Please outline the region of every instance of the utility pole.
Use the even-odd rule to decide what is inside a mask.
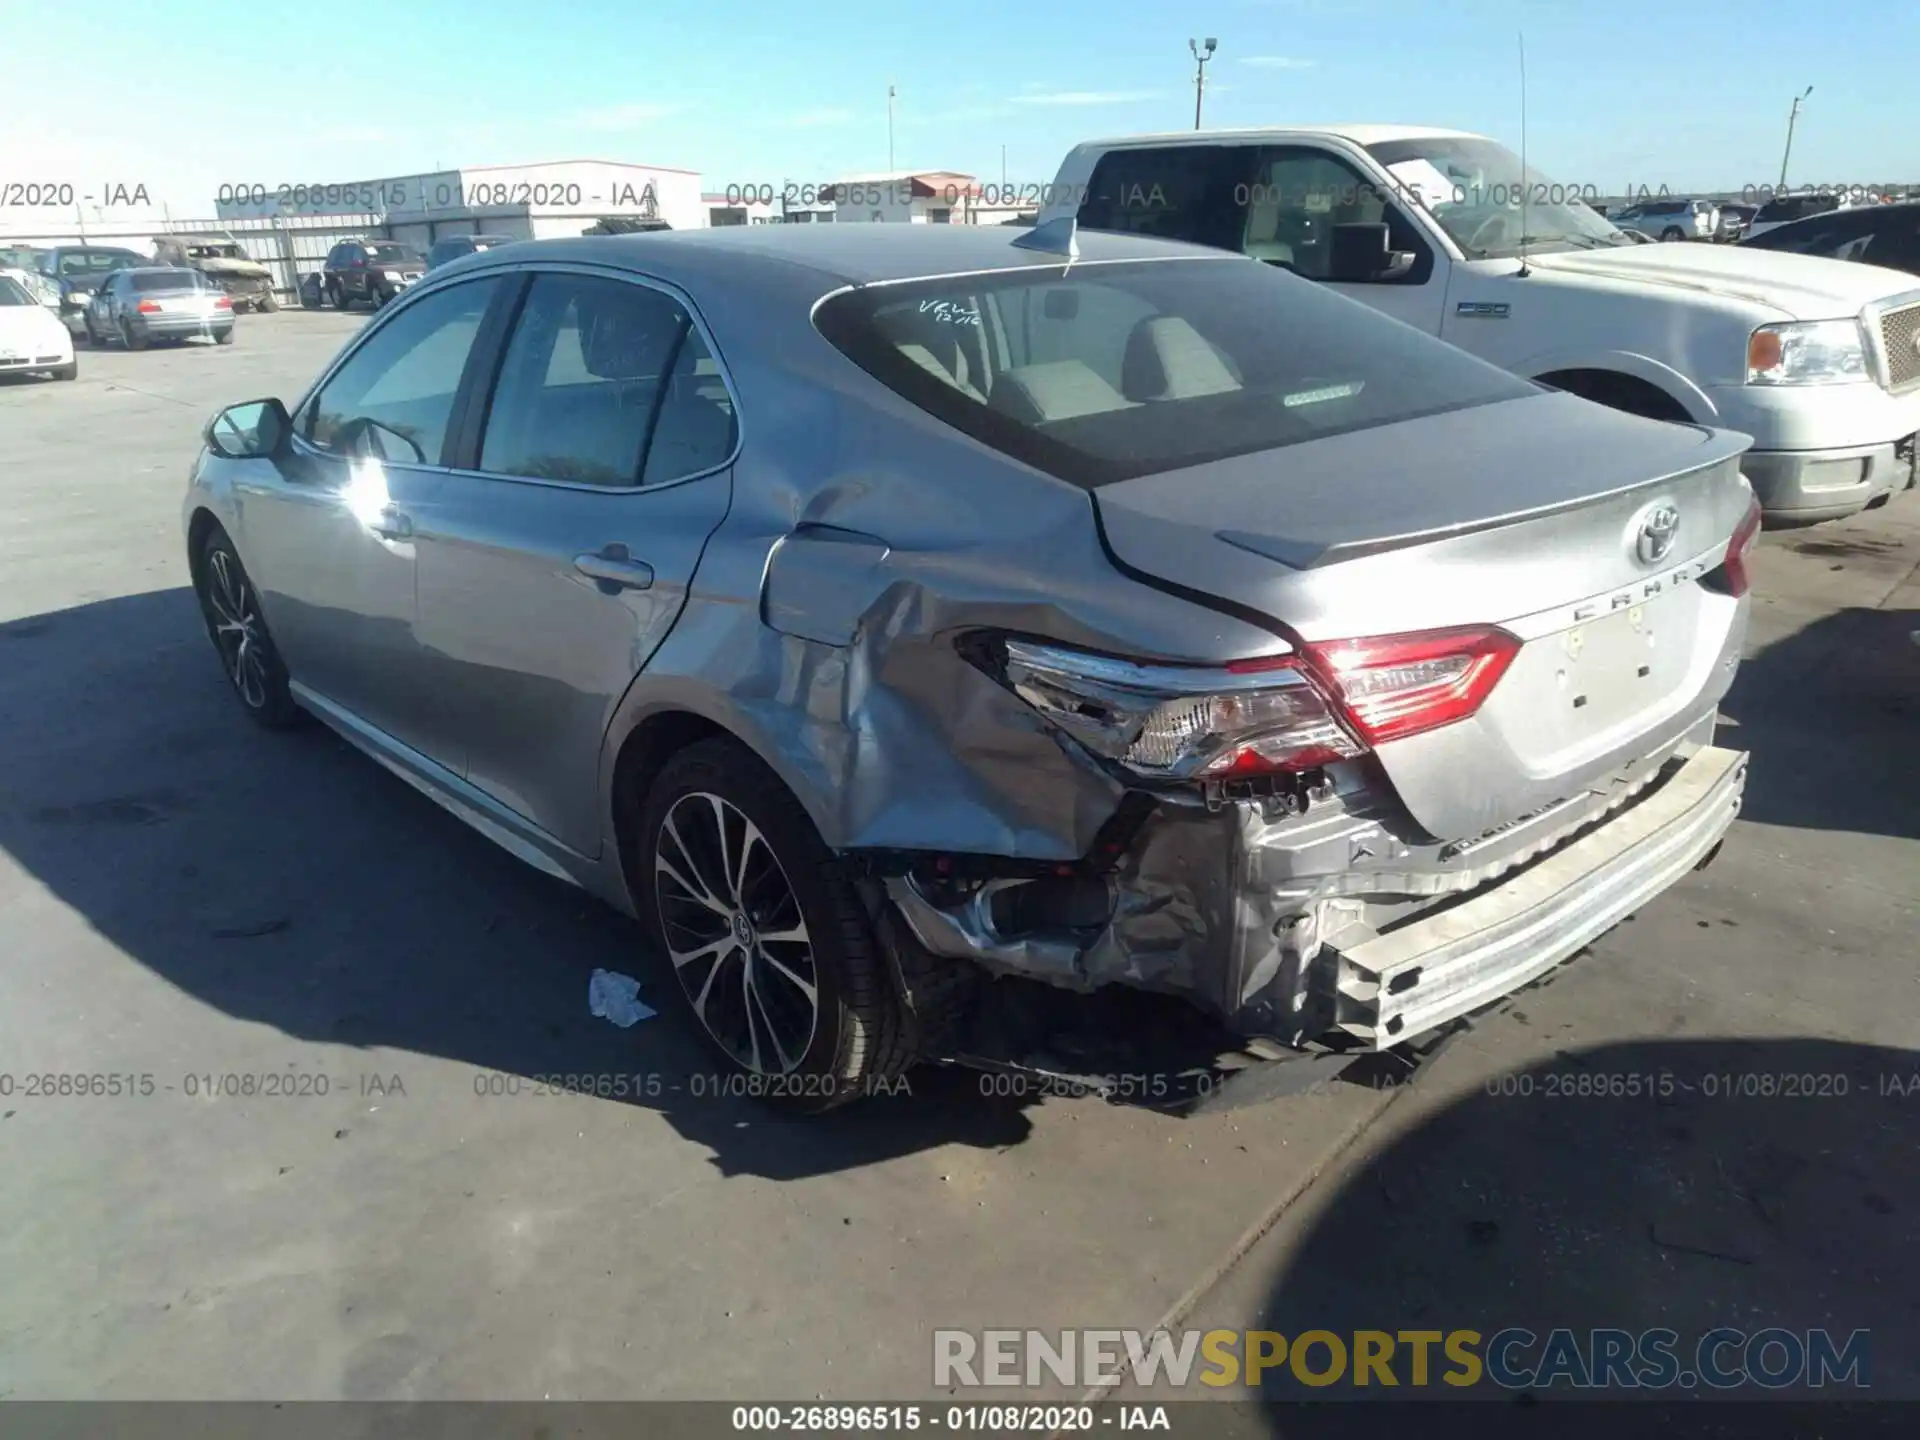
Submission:
[[[896,85],[890,82],[888,89],[888,172],[892,173],[894,166],[894,105],[896,94]]]
[[[1217,46],[1216,38],[1208,37],[1202,42],[1190,38],[1189,47],[1196,61],[1196,94],[1194,127],[1196,131],[1200,129],[1204,88],[1204,66],[1213,56]]]
[[[1805,91],[1793,99],[1781,169],[1778,190],[1785,191],[1788,165],[1797,114],[1803,100],[1812,92],[1813,86],[1809,85]]]

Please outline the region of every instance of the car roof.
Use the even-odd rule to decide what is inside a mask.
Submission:
[[[1092,140],[1083,145],[1105,148],[1143,145],[1257,141],[1286,136],[1330,134],[1362,146],[1414,139],[1435,138],[1485,140],[1491,139],[1478,133],[1427,126],[1369,123],[1258,127],[1160,132]]]
[[[800,286],[820,294],[838,288],[962,274],[1062,267],[1068,261],[1060,253],[1016,246],[1013,241],[1037,233],[1029,228],[960,225],[852,224],[739,226],[626,235],[573,237],[517,242],[493,264],[527,265],[556,260],[608,264],[692,287],[755,266],[771,279],[784,274]],[[1232,252],[1148,237],[1102,232],[1079,232],[1077,264],[1181,258],[1239,260]],[[493,251],[453,263],[487,262]]]

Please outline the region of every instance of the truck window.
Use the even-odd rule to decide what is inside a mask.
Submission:
[[[1234,188],[1245,180],[1245,168],[1253,153],[1245,147],[1208,145],[1116,149],[1101,157],[1094,169],[1087,198],[1079,210],[1078,223],[1090,229],[1142,234],[1232,249],[1240,242],[1240,227],[1234,204]]]
[[[1338,157],[1322,150],[1290,147],[1259,150],[1248,181],[1236,187],[1234,196],[1242,230],[1236,248],[1252,257],[1288,268],[1310,279],[1328,279],[1332,274],[1332,228],[1345,224],[1388,224],[1390,249],[1415,253],[1419,257],[1413,273],[1398,278],[1416,283],[1431,272],[1431,250],[1381,188]]]

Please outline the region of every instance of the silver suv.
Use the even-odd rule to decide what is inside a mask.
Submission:
[[[1660,199],[1635,203],[1606,216],[1617,228],[1639,232],[1659,241],[1714,240],[1719,232],[1719,217],[1717,207],[1709,201],[1684,199]]]

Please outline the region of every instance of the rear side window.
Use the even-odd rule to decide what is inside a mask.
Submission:
[[[967,435],[1069,483],[1089,487],[1538,392],[1535,386],[1360,304],[1271,266],[1224,258],[1049,267],[850,290],[821,305],[815,320],[824,336],[881,383]]]
[[[1236,205],[1236,186],[1242,185],[1254,154],[1242,146],[1198,145],[1114,150],[1103,155],[1096,164],[1077,223],[1090,229],[1150,235],[1233,249],[1241,242],[1241,205]]]
[[[344,454],[369,454],[393,462],[440,465],[448,426],[468,357],[499,281],[491,277],[456,285],[417,300],[371,333],[332,375],[306,411],[305,433],[312,444]]]
[[[596,276],[545,274],[535,278],[505,352],[486,423],[479,468],[490,473],[616,487],[667,483],[723,464],[735,448],[733,406],[708,349],[684,308],[671,296],[646,286]]]

